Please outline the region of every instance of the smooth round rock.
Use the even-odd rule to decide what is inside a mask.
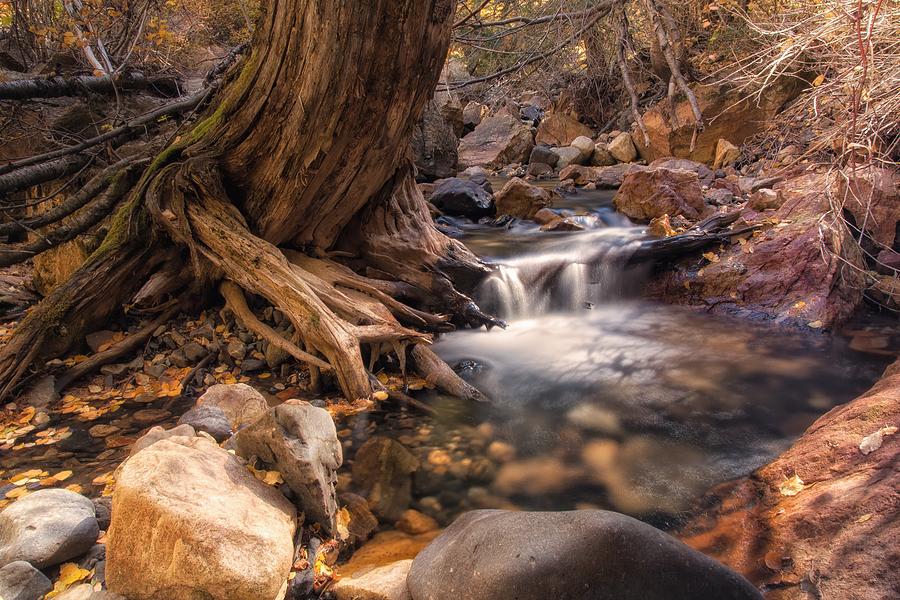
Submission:
[[[223,410],[216,406],[204,405],[194,407],[181,416],[178,421],[178,425],[187,424],[191,426],[197,431],[203,431],[211,435],[216,441],[220,443],[232,435],[231,423]]]
[[[491,600],[499,598],[514,598],[518,600],[691,600],[704,599],[729,600],[762,600],[759,592],[742,576],[657,529],[622,514],[598,510],[559,512],[517,512],[494,510],[480,510],[464,514],[418,555],[413,563],[407,582],[413,600]]]
[[[66,489],[49,489],[38,491],[19,500],[0,512],[0,566],[23,559],[39,569],[56,565],[85,553],[92,547],[100,532],[93,503],[86,497]]]
[[[27,562],[23,561],[14,561],[0,569],[0,599],[5,600],[38,600],[53,588],[49,579]]]

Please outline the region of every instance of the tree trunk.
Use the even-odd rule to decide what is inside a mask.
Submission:
[[[96,261],[124,260],[149,243],[165,252],[175,248],[191,266],[196,288],[208,289],[223,278],[279,307],[291,320],[305,348],[293,355],[310,358],[316,372],[326,361],[347,398],[369,397],[373,388],[359,344],[377,354],[390,347],[405,364],[408,345],[431,343],[426,331],[445,329],[450,318],[467,325],[496,324],[455,288],[451,278],[473,280],[487,271],[471,253],[436,230],[416,185],[407,155],[412,130],[434,89],[449,45],[454,3],[450,0],[373,0],[367,3],[338,0],[270,0],[260,20],[251,52],[238,73],[223,87],[207,116],[154,160],[119,213],[100,257],[92,257],[64,288],[27,317],[18,328],[37,343],[51,314],[78,324],[77,334],[109,312],[83,306],[84,278],[94,272]],[[35,359],[34,350],[14,338],[0,356],[1,394],[8,392],[20,377],[22,358]],[[122,286],[121,302],[130,302],[137,284]],[[150,280],[166,277],[177,271],[167,262]],[[155,281],[143,288],[172,289]],[[361,292],[373,303],[353,299]]]

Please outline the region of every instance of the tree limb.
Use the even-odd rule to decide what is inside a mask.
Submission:
[[[124,92],[148,91],[160,96],[169,98],[179,96],[182,89],[178,78],[170,76],[146,77],[137,72],[124,77],[114,78],[108,75],[94,76],[53,77],[17,80],[0,83],[0,100],[12,100],[19,101],[39,98],[43,99],[72,96],[88,93],[108,95]]]

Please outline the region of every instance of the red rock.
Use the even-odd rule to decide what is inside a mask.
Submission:
[[[612,166],[601,167],[597,166],[589,166],[571,165],[561,170],[559,175],[560,181],[571,180],[576,184],[582,186],[592,183],[601,188],[616,188],[620,186],[626,173],[632,170],[638,170],[647,168],[641,166],[626,164],[623,163]]]
[[[870,167],[858,169],[851,177],[848,185],[846,180],[841,179],[838,184],[837,200],[842,201],[843,208],[852,215],[855,227],[863,227],[871,235],[873,239],[884,247],[891,248],[895,242],[898,221],[900,221],[900,170],[894,170]]]
[[[536,137],[536,143],[551,146],[568,146],[577,138],[582,136],[593,137],[592,130],[567,114],[561,113],[553,113],[548,115],[543,119],[538,127]]]
[[[497,213],[525,219],[531,219],[542,209],[553,205],[555,195],[547,189],[532,185],[519,178],[512,178],[494,197]]]
[[[860,449],[861,441],[879,431],[889,431],[900,422],[900,360],[888,368],[883,378],[864,394],[848,404],[836,408],[817,420],[789,450],[748,478],[715,491],[718,501],[712,513],[696,519],[682,531],[682,540],[739,571],[754,583],[787,586],[777,598],[839,598],[843,600],[864,600],[896,597],[900,584],[900,545],[900,521],[896,518],[900,505],[900,432],[882,436],[881,446],[865,455]],[[796,476],[803,482],[792,490],[783,488],[785,481]],[[811,592],[808,597],[800,588],[801,581]]]
[[[826,174],[807,174],[776,185],[784,201],[780,208],[764,215],[745,208],[743,219],[749,223],[761,223],[762,229],[742,244],[734,243],[717,252],[718,261],[697,269],[697,256],[689,257],[675,263],[674,267],[653,280],[646,291],[648,295],[668,302],[709,307],[712,312],[771,318],[777,321],[803,326],[813,323],[822,328],[830,328],[847,320],[855,311],[862,299],[864,262],[859,247],[843,227],[823,227],[822,216],[830,211],[829,197],[824,192],[831,183]]]
[[[505,111],[484,119],[475,129],[461,140],[458,151],[460,169],[476,166],[499,168],[512,163],[526,163],[534,146],[532,129]]]
[[[615,208],[630,218],[646,222],[666,214],[670,216],[682,215],[695,221],[705,215],[708,211],[704,201],[699,178],[695,172],[675,169],[657,168],[629,170],[625,175],[620,188],[614,199]]]

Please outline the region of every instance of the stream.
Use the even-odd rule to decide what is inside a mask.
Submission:
[[[474,408],[434,394],[430,401],[440,409],[434,428],[420,442],[449,452],[454,462],[488,456],[500,466],[484,483],[472,482],[471,475],[454,480],[452,467],[440,486],[417,485],[419,494],[429,494],[422,508],[442,507],[446,520],[460,509],[495,506],[553,510],[587,507],[611,508],[670,528],[704,492],[721,482],[747,474],[785,450],[818,416],[864,391],[879,375],[886,361],[850,349],[848,339],[714,316],[703,312],[640,300],[639,293],[649,267],[627,266],[629,255],[645,232],[612,209],[612,192],[580,192],[553,209],[586,225],[585,232],[548,233],[521,221],[503,229],[445,217],[442,224],[498,271],[478,289],[477,300],[484,309],[509,321],[507,330],[457,332],[441,337],[434,350],[492,400]],[[494,441],[478,443],[479,430]],[[420,452],[423,462],[433,462],[430,455]]]

